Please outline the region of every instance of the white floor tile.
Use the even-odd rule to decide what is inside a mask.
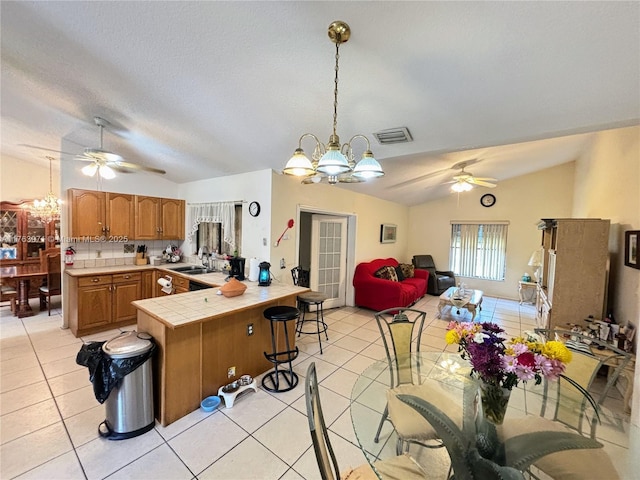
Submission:
[[[163,444],[109,476],[105,479],[112,480],[188,480],[193,478],[193,474],[189,470],[179,458],[166,444]]]
[[[84,474],[75,452],[71,451],[61,455],[15,478],[22,480],[36,480],[49,479],[53,480],[62,479],[80,479],[84,478]]]
[[[279,479],[290,467],[265,447],[253,438],[249,437],[236,446],[218,461],[198,475],[198,480],[239,479],[253,480],[272,479]]]
[[[61,421],[61,419],[53,399],[49,399],[15,411],[0,417],[0,443],[4,444],[20,437]]]
[[[52,398],[51,392],[45,380],[37,383],[16,389],[0,394],[0,416],[40,402]]]
[[[256,439],[289,465],[293,464],[311,444],[308,421],[306,416],[298,411],[289,407],[279,414],[253,434]]]
[[[274,396],[270,395],[260,388],[257,392],[253,392],[245,394],[235,402],[233,408],[221,408],[220,411],[248,432],[252,433],[269,421],[288,406]]]

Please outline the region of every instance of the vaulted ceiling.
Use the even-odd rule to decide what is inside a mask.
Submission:
[[[406,204],[417,204],[448,192],[445,183],[457,172],[449,168],[459,161],[478,159],[470,169],[475,175],[503,180],[575,159],[595,130],[638,124],[640,120],[640,2],[58,2],[1,2],[1,155],[24,160],[46,162],[47,149],[75,154],[99,145],[99,132],[92,118],[99,115],[112,123],[104,135],[104,147],[132,162],[167,170],[166,178],[178,183],[268,168],[281,171],[305,131],[327,141],[333,118],[334,46],[327,37],[327,26],[334,20],[347,21],[353,36],[340,50],[338,132],[343,142],[359,132],[372,139],[372,149],[387,175],[369,184],[343,187]],[[407,127],[414,139],[410,143],[379,145],[371,134],[394,127]],[[73,155],[61,155],[61,161],[73,161]],[[302,143],[308,153],[314,145]]]

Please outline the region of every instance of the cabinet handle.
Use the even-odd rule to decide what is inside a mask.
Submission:
[[[98,278],[94,278],[93,277],[92,282],[96,283],[100,281],[100,279]]]
[[[125,274],[124,279],[129,279],[130,277],[130,275],[126,275]]]

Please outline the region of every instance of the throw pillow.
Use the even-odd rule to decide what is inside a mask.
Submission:
[[[405,278],[402,269],[400,265],[396,266],[398,267],[395,267],[396,276],[397,276],[399,282],[402,282]]]
[[[398,280],[396,273],[395,268],[390,266],[383,266],[374,273],[374,276],[384,279],[397,282]]]
[[[413,278],[415,275],[415,268],[413,264],[404,264],[402,263],[398,265],[402,270],[403,274],[405,278]]]

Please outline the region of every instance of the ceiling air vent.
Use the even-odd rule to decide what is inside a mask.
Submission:
[[[409,131],[406,127],[401,127],[397,128],[389,129],[377,132],[373,134],[381,145],[387,144],[404,143],[409,142],[413,140],[411,135]]]

